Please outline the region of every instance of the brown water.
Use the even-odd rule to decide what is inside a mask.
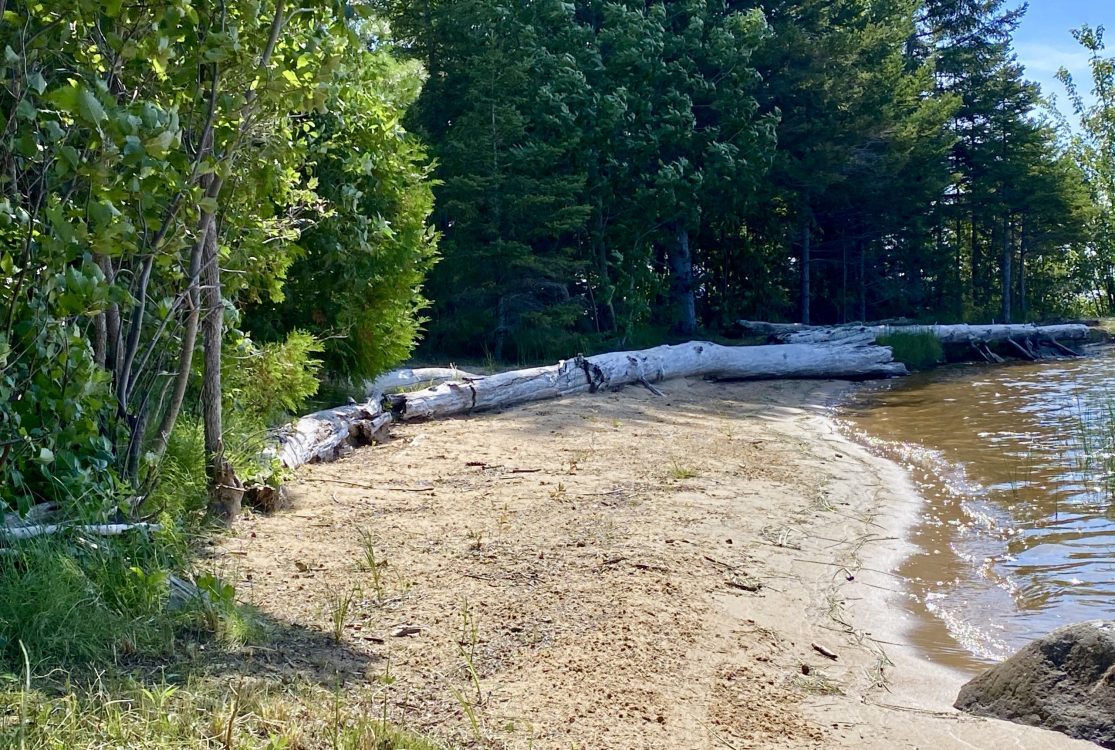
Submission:
[[[972,671],[1005,657],[1026,642],[1061,625],[1086,619],[1115,618],[1115,505],[1103,467],[1115,453],[1115,351],[1081,359],[996,366],[959,366],[863,387],[840,409],[845,428],[857,439],[907,467],[926,501],[910,537],[918,549],[897,572],[907,580],[907,606],[914,615],[913,641],[933,660]]]

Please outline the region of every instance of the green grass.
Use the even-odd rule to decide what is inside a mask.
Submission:
[[[446,746],[373,718],[372,695],[347,696],[313,685],[289,685],[278,681],[245,678],[188,680],[183,684],[158,683],[148,684],[132,679],[98,679],[82,687],[64,686],[61,692],[53,681],[47,687],[29,687],[22,675],[0,684],[0,747],[24,750],[79,750],[83,748],[127,748],[131,750],[169,750],[207,748],[237,750],[445,750]]]
[[[695,478],[699,475],[697,471],[690,467],[679,464],[677,461],[673,461],[668,473],[670,477],[676,480],[682,480]]]
[[[928,370],[945,360],[943,348],[938,338],[931,333],[925,332],[918,333],[912,332],[895,332],[878,337],[877,341],[879,345],[892,347],[894,359],[904,364],[911,370]]]

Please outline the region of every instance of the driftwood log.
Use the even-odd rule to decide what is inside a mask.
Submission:
[[[70,531],[97,536],[117,536],[132,531],[154,532],[161,528],[158,524],[140,523],[92,524],[88,525],[54,523],[50,524],[42,524],[20,525],[0,527],[0,542],[24,540],[56,534],[65,531]]]
[[[1089,337],[1088,325],[1076,323],[1039,326],[1034,324],[940,325],[873,325],[809,326],[749,321],[739,321],[738,325],[744,330],[757,335],[765,335],[784,343],[869,343],[884,335],[907,333],[917,334],[928,333],[938,338],[942,344],[982,344],[1013,341],[1033,341],[1058,347],[1059,340],[1082,341]]]
[[[726,380],[788,378],[867,379],[906,375],[905,365],[894,361],[889,347],[852,343],[727,347],[705,342],[691,342],[680,345],[575,358],[544,367],[530,368],[481,377],[458,372],[458,379],[418,391],[388,396],[383,399],[323,410],[299,419],[279,433],[277,455],[283,465],[292,469],[306,463],[333,460],[355,447],[385,440],[388,425],[394,420],[411,420],[443,417],[631,385],[643,385],[657,392],[652,383],[679,377],[703,377]],[[404,384],[435,379],[429,370],[417,370],[415,375],[385,376],[374,382]]]
[[[367,397],[377,399],[382,395],[396,390],[412,388],[419,386],[427,387],[451,380],[462,380],[475,379],[479,376],[458,369],[454,367],[444,368],[430,367],[432,368],[405,368],[389,372],[371,381],[365,381],[364,390]]]
[[[366,445],[386,439],[386,427],[392,420],[391,413],[385,413],[378,400],[374,399],[362,404],[355,404],[323,410],[300,418],[279,433],[277,456],[284,467],[293,468],[309,463],[334,460],[351,449],[352,445]]]
[[[453,382],[391,398],[391,408],[396,417],[405,420],[436,418],[583,393],[588,393],[635,384],[649,384],[680,377],[702,377],[725,380],[789,378],[869,379],[907,374],[905,366],[894,361],[889,347],[854,344],[730,347],[704,342],[690,342],[685,344],[575,358],[553,365],[508,372],[463,382]]]

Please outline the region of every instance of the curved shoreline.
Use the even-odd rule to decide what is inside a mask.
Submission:
[[[878,743],[880,747],[905,739],[911,746],[996,748],[1011,745],[1033,748],[1086,747],[1091,746],[1053,732],[992,720],[979,720],[957,711],[951,706],[959,689],[972,676],[957,668],[933,661],[932,655],[911,641],[910,632],[919,618],[900,600],[911,595],[895,571],[918,547],[908,537],[926,503],[907,471],[898,463],[877,454],[845,434],[832,416],[854,385],[834,384],[821,388],[823,402],[816,407],[816,439],[837,442],[870,473],[884,482],[882,491],[860,505],[865,514],[864,533],[876,527],[885,535],[868,537],[872,542],[863,546],[854,580],[835,584],[849,598],[854,597],[858,606],[846,608],[846,621],[856,630],[856,637],[872,643],[869,652],[877,650],[890,662],[883,685],[871,685],[857,696],[860,705],[818,706],[827,720],[846,714],[846,720],[885,725],[889,730],[887,739]],[[899,724],[893,723],[898,714],[904,716]]]
[[[391,665],[393,717],[459,747],[475,747],[478,726],[488,747],[566,750],[571,746],[607,750],[748,748],[1089,747],[1054,733],[963,715],[949,708],[962,677],[930,668],[902,644],[902,618],[890,597],[903,594],[889,572],[906,548],[901,531],[921,506],[901,469],[840,435],[824,406],[845,384],[811,381],[723,383],[677,380],[663,384],[664,397],[639,389],[566,398],[473,417],[399,426],[393,441],[332,463],[305,467],[293,484],[294,510],[243,520],[219,548],[248,600],[265,615],[292,626],[266,653],[267,667],[293,679],[340,664],[354,675],[344,697],[378,715],[383,664]],[[359,589],[341,643],[300,639],[299,632],[329,632],[330,595]],[[370,539],[375,548],[376,572],[360,565]]]

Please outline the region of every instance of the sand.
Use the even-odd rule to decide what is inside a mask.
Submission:
[[[395,427],[391,442],[300,471],[291,486],[294,507],[270,516],[249,515],[213,551],[213,564],[238,581],[239,595],[273,624],[272,641],[255,656],[260,672],[336,684],[369,711],[439,737],[452,747],[610,750],[734,748],[1047,748],[1092,747],[1057,734],[959,714],[949,706],[965,676],[937,667],[904,642],[902,583],[890,572],[904,553],[903,532],[921,503],[899,468],[842,438],[824,408],[841,385],[811,382],[717,384],[675,380],[661,385],[665,398],[639,388],[547,402],[469,418]]]

